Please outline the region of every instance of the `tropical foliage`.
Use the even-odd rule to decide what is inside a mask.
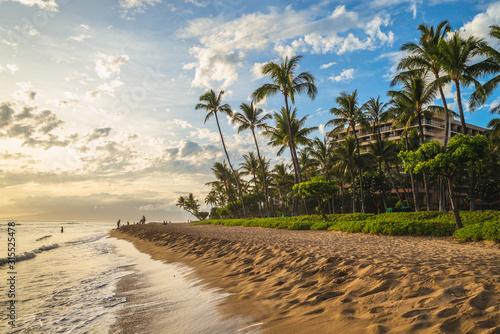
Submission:
[[[318,94],[312,73],[298,71],[302,56],[287,57],[263,64],[262,75],[269,81],[253,91],[251,103],[241,103],[237,112],[222,102],[223,92],[216,93],[211,90],[202,95],[196,108],[206,112],[205,121],[215,117],[225,157],[224,161],[216,161],[211,168],[214,178],[204,202],[211,207],[211,216],[232,220],[218,223],[295,228],[330,229],[391,234],[423,234],[448,235],[462,226],[475,236],[456,232],[461,238],[475,240],[495,235],[496,223],[477,226],[466,223],[463,209],[469,206],[472,212],[478,205],[480,209],[500,208],[498,192],[500,188],[500,118],[493,118],[488,125],[490,129],[482,136],[468,128],[463,112],[485,106],[487,98],[496,92],[499,83],[500,63],[498,44],[491,45],[473,36],[465,37],[458,31],[453,31],[446,20],[435,27],[423,24],[418,26],[419,40],[401,45],[403,54],[385,100],[379,96],[361,102],[358,90],[332,95],[331,118],[325,125],[328,129],[324,137],[311,137],[319,127],[308,125],[308,115],[296,106],[296,98],[302,94],[313,100]],[[252,148],[240,158],[235,152],[228,152],[218,118],[220,113],[228,116],[237,127],[237,132],[250,131],[253,141]],[[259,106],[260,101],[277,95],[282,96],[283,105],[278,111],[264,112]],[[398,223],[383,212],[395,207],[427,212],[403,215],[404,219]],[[445,120],[440,125],[444,130],[439,142],[429,141],[429,130],[436,117]],[[454,90],[457,111],[451,110],[444,93],[447,85]],[[261,153],[265,144],[276,149],[279,161],[273,161]],[[492,26],[489,33],[493,40],[500,39],[500,26]],[[199,208],[187,206],[181,200],[178,205],[196,213]],[[230,157],[243,161],[237,166],[232,166]],[[499,105],[493,105],[490,112],[499,113]],[[461,92],[465,87],[475,90],[472,94]],[[258,220],[257,217],[278,217],[273,220]],[[450,225],[450,216],[455,220],[455,226]],[[452,210],[450,214],[434,211]],[[456,115],[460,121],[450,122]]]

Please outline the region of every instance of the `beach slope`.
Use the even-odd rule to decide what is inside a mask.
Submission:
[[[262,323],[264,333],[500,333],[500,248],[494,244],[457,244],[452,238],[418,237],[395,237],[325,231],[294,231],[259,228],[182,224],[154,225],[127,225],[111,232],[111,236],[132,241],[140,251],[148,253],[155,259],[171,262],[183,262],[195,268],[197,276],[233,295],[221,306],[228,316],[245,314],[251,316],[256,323]]]

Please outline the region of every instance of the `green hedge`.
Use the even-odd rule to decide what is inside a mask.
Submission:
[[[321,216],[317,215],[290,217],[213,220],[208,220],[196,223],[201,224],[206,224],[232,226],[246,226],[295,230],[331,230],[355,233],[365,233],[391,235],[415,235],[454,236],[460,241],[472,241],[489,240],[500,242],[500,211],[470,212],[466,211],[460,212],[464,228],[457,230],[452,213],[444,212],[430,211],[428,212],[406,212],[377,214],[346,214],[328,215],[329,221],[323,220]]]

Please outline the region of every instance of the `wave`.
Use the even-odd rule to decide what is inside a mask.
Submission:
[[[50,243],[52,244],[44,245],[31,251],[25,251],[21,253],[16,255],[15,260],[17,262],[18,262],[34,258],[35,257],[40,253],[46,251],[60,247],[59,246],[59,245],[55,243]],[[10,259],[10,258],[5,257],[7,258],[0,258],[0,266],[7,264]]]
[[[45,236],[44,236],[40,238],[36,239],[36,241],[41,241],[45,239],[47,239],[53,236],[51,235],[47,235]]]

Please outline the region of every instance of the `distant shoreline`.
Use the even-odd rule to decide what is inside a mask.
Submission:
[[[111,236],[131,241],[140,251],[150,254],[153,259],[171,262],[182,262],[196,268],[196,275],[213,285],[233,294],[221,307],[226,314],[251,316],[256,323],[263,322],[264,333],[308,333],[313,332],[336,333],[363,333],[408,332],[417,330],[421,333],[452,332],[488,333],[500,330],[500,254],[498,247],[481,247],[471,244],[457,244],[446,238],[408,237],[393,237],[325,231],[294,231],[258,228],[183,224],[156,225],[149,224],[125,226],[110,232]]]

